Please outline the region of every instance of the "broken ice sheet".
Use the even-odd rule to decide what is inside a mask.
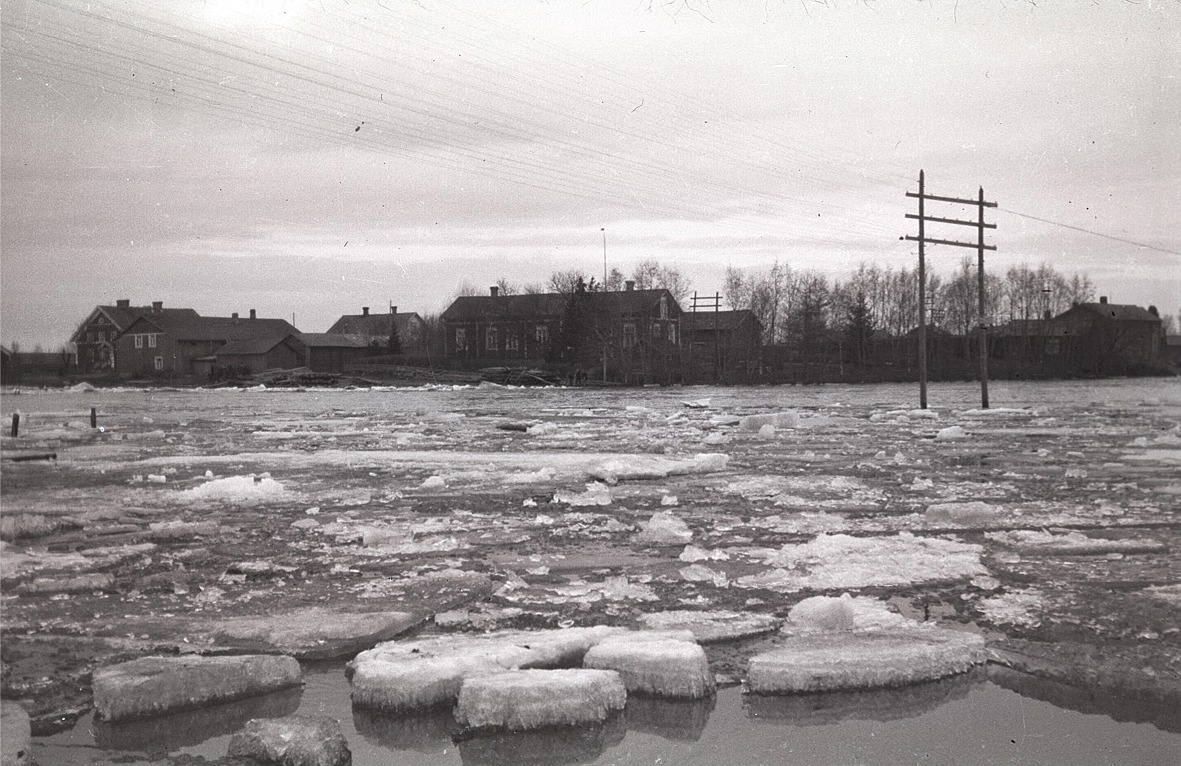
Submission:
[[[739,586],[788,590],[812,589],[817,590],[855,588],[873,586],[896,586],[964,579],[988,573],[980,559],[983,546],[945,539],[921,537],[905,532],[892,537],[854,537],[842,534],[821,534],[811,542],[798,545],[788,544],[766,557],[765,562],[773,568],[765,572],[740,578],[736,581]]]

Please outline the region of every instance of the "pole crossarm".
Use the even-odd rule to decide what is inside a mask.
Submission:
[[[987,229],[997,229],[996,224],[985,223],[983,224],[977,221],[969,221],[958,219],[945,218],[932,216],[925,216],[925,221],[967,226],[978,228],[982,226]],[[919,215],[907,213],[904,218],[911,219],[918,219]]]
[[[909,241],[922,241],[928,244],[934,244],[954,246],[976,249],[982,248],[986,250],[996,251],[996,247],[991,245],[980,245],[977,243],[969,243],[925,237],[916,237],[907,235],[905,239]],[[925,220],[932,220],[928,218]]]
[[[918,198],[935,201],[952,203],[965,205],[989,207],[993,208],[997,207],[997,202],[987,202],[974,199],[965,199],[932,195],[922,193],[906,192],[905,196],[912,198]]]

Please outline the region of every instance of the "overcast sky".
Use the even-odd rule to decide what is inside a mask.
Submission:
[[[1063,273],[1085,272],[1111,300],[1181,311],[1181,7],[1177,0],[926,0],[675,0],[354,0],[201,2],[17,0],[3,4],[0,145],[0,340],[56,348],[97,303],[161,301],[215,316],[255,309],[314,333],[364,306],[438,313],[465,283],[482,290],[502,277],[516,283],[542,283],[556,269],[602,274],[604,228],[608,263],[625,272],[643,258],[677,266],[706,294],[721,289],[725,267],[764,268],[776,259],[841,278],[863,261],[897,268],[917,263],[909,198],[923,167],[929,193],[998,201],[988,270],[1046,261]],[[949,273],[969,251],[932,247],[928,262]]]

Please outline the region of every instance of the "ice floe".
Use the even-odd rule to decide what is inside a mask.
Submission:
[[[555,726],[565,726],[600,722],[626,705],[627,692],[619,674],[611,670],[581,669],[534,670],[508,672],[486,676],[471,677],[463,681],[455,711],[456,719],[463,725],[474,729],[501,728],[515,731]]]
[[[738,578],[737,584],[744,587],[778,589],[787,591],[841,589],[875,586],[895,586],[963,579],[987,573],[980,559],[982,549],[980,545],[939,538],[921,537],[904,532],[891,537],[857,537],[841,534],[822,534],[805,544],[788,544],[766,556],[764,562],[773,568],[765,572]]]
[[[253,503],[279,499],[283,496],[285,491],[282,484],[269,476],[265,475],[232,476],[209,481],[193,488],[177,492],[173,497],[180,502],[214,502]]]
[[[647,636],[643,633],[632,633],[606,639],[589,649],[583,660],[584,667],[616,671],[620,674],[627,691],[665,697],[697,699],[713,694],[716,685],[703,649],[688,636],[689,640],[661,635]]]

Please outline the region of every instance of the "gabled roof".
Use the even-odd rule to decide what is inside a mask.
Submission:
[[[612,313],[627,314],[643,314],[651,312],[657,305],[662,297],[667,297],[670,307],[680,311],[679,305],[669,290],[665,289],[634,289],[632,290],[588,293],[594,309]]]
[[[119,331],[123,331],[142,316],[199,317],[198,312],[190,308],[156,308],[152,306],[120,306],[98,305],[79,326],[71,337],[70,342],[79,342],[85,329],[94,322],[95,318],[101,314]]]
[[[538,293],[507,295],[459,296],[440,316],[448,321],[485,320],[494,318],[502,320],[556,318],[563,317],[570,298],[585,299],[590,310],[607,314],[637,314],[650,312],[657,304],[662,296],[667,296],[672,307],[680,309],[671,293],[663,289],[588,292],[572,295],[564,293]]]
[[[485,296],[460,296],[440,315],[444,320],[451,321],[496,318],[500,319],[559,318],[565,313],[567,295],[559,293],[533,293],[529,294]]]
[[[297,334],[292,333],[280,337],[268,336],[228,341],[216,351],[216,356],[237,355],[251,355],[266,354],[279,345],[285,343],[291,344],[293,340],[296,346],[301,344]]]
[[[1108,319],[1116,321],[1161,321],[1159,316],[1154,315],[1142,307],[1128,304],[1096,303],[1081,303],[1064,313],[1068,313],[1081,309],[1087,310]]]
[[[374,337],[388,337],[390,333],[390,322],[392,316],[400,334],[408,333],[410,324],[415,321],[422,322],[421,317],[415,312],[399,312],[394,314],[388,313],[379,313],[348,315],[342,315],[328,330],[326,334]]]
[[[298,337],[307,347],[346,348],[367,348],[369,344],[367,339],[359,336],[334,333],[300,333]]]
[[[261,318],[249,319],[218,317],[180,316],[163,314],[140,317],[121,333],[126,334],[133,329],[145,332],[155,331],[165,333],[180,341],[217,341],[246,340],[264,338],[282,339],[286,335],[298,335],[298,330],[286,320]]]

